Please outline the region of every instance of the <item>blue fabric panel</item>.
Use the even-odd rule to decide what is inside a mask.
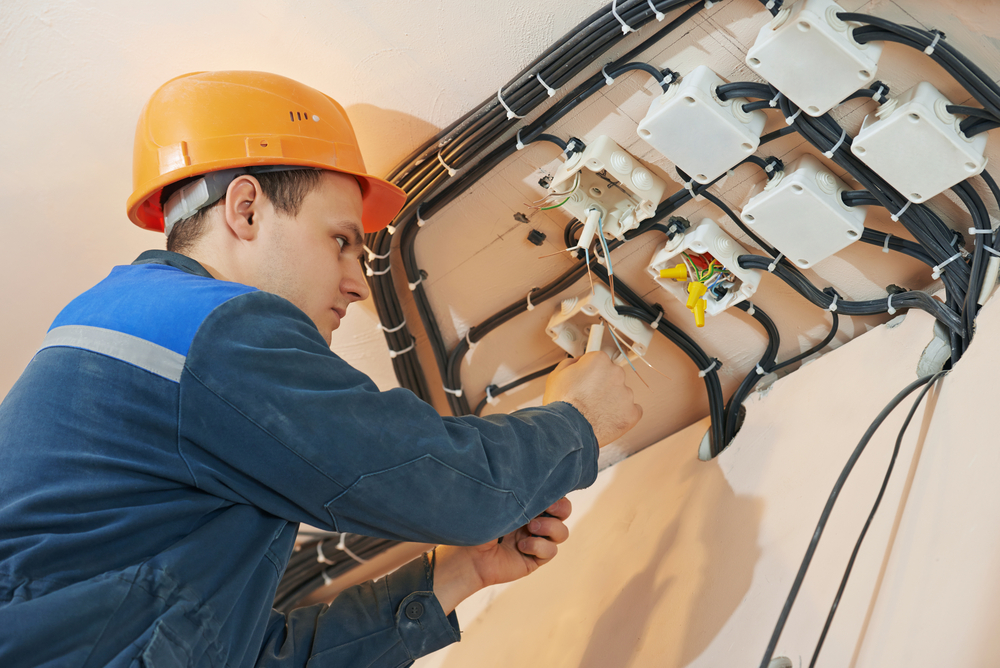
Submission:
[[[181,355],[187,355],[192,339],[206,316],[219,305],[234,297],[257,290],[249,286],[193,275],[173,267],[155,264],[143,264],[115,267],[107,278],[71,302],[57,317],[50,328],[72,325],[99,327],[124,333],[155,343]]]

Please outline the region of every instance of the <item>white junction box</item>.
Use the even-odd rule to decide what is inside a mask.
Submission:
[[[809,115],[819,116],[827,112],[857,90],[868,86],[875,78],[882,45],[877,42],[861,44],[852,39],[853,26],[837,18],[837,14],[846,11],[832,0],[802,0],[781,11],[769,24],[762,27],[754,44],[747,52],[746,63],[760,76],[769,82]]]
[[[758,234],[774,246],[799,268],[807,268],[841,250],[861,238],[868,206],[849,207],[842,202],[841,195],[849,186],[828,171],[818,159],[809,154],[805,154],[785,169],[783,176],[772,179],[764,190],[752,196],[742,211],[741,219]]]
[[[635,228],[643,220],[652,217],[664,194],[667,184],[607,136],[601,135],[582,152],[572,155],[558,168],[550,185],[550,191],[554,193],[570,193],[566,202],[560,207],[582,221],[589,209],[595,207],[601,212],[601,225],[606,237],[622,239],[625,232]]]
[[[703,311],[709,315],[715,315],[732,306],[751,297],[759,286],[761,271],[741,268],[736,259],[747,251],[724,232],[715,221],[706,218],[683,233],[676,235],[654,254],[647,269],[655,281],[681,301],[687,303],[690,296],[690,284],[698,281],[688,273],[686,278],[663,278],[660,270],[670,270],[685,262],[682,254],[686,254],[694,260],[703,261],[708,255],[718,261],[729,274],[728,279],[714,291],[708,290],[698,297],[704,301]],[[696,311],[696,323],[700,319]]]
[[[959,129],[960,120],[945,108],[952,103],[929,82],[921,82],[893,101],[883,106],[882,118],[872,113],[866,117],[851,149],[854,154],[912,202],[923,202],[956,184],[983,171],[988,161],[984,155],[987,141],[985,132],[968,139]]]
[[[715,93],[717,86],[728,83],[705,65],[696,68],[654,100],[637,130],[639,136],[700,184],[709,183],[756,151],[767,118],[763,111],[744,112],[741,106],[748,102],[744,97],[721,101]]]
[[[626,357],[621,356],[609,333],[605,333],[602,347],[617,364],[626,364],[628,359],[645,355],[652,340],[653,330],[640,320],[631,317],[619,315],[615,309],[610,291],[602,285],[595,283],[592,290],[588,289],[583,295],[563,300],[546,327],[546,332],[558,346],[575,358],[585,354],[590,327],[603,321],[615,328],[615,333],[623,340],[621,345]],[[617,299],[617,305],[624,305],[623,301]],[[631,349],[624,344],[631,344]]]

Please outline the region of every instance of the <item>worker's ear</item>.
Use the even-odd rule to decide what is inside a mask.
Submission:
[[[225,220],[228,227],[237,238],[244,241],[252,241],[257,237],[260,227],[259,222],[260,214],[265,200],[259,182],[251,175],[241,175],[232,181],[228,187],[224,203]]]

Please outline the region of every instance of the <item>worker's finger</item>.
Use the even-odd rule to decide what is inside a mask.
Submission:
[[[518,549],[522,554],[536,558],[540,562],[545,562],[555,557],[558,551],[558,547],[556,543],[541,537],[529,537],[521,539],[518,543]]]
[[[528,530],[533,536],[546,538],[556,543],[560,543],[565,542],[569,535],[569,530],[563,522],[557,518],[551,517],[538,517],[528,523]]]
[[[556,373],[577,362],[579,358],[572,357],[568,357],[558,364],[555,368],[551,373]]]
[[[561,520],[566,520],[571,515],[572,509],[572,505],[569,499],[564,497],[546,509],[546,513]]]

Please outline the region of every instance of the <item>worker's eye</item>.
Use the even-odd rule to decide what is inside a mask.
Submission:
[[[347,242],[345,237],[336,237],[336,241],[338,242],[340,249],[343,249]]]

